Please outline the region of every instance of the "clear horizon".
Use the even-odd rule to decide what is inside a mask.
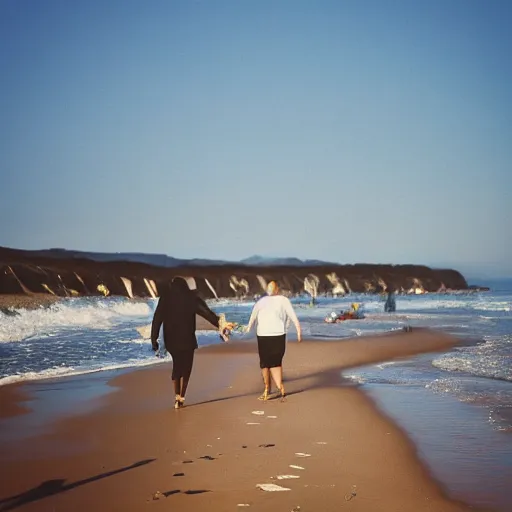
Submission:
[[[254,254],[354,263],[362,261],[440,265],[501,277],[512,276],[511,200],[512,96],[512,3],[499,0],[491,2],[454,0],[413,3],[403,0],[347,2],[323,1],[174,2],[156,0],[144,5],[136,1],[86,2],[4,0],[0,5],[0,179],[0,245],[20,249],[62,248],[98,252],[145,252],[185,258],[240,260]]]

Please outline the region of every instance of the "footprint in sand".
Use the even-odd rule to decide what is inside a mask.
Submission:
[[[275,478],[278,480],[297,479],[301,477],[300,476],[294,475],[277,475]]]
[[[270,447],[274,447],[276,445],[274,444],[260,444],[259,447],[266,448]]]
[[[210,455],[207,455],[199,457],[199,459],[210,460],[210,461],[212,460],[216,460],[216,458],[214,457],[208,456]]]
[[[254,415],[258,415],[260,416],[265,414],[264,411],[252,411],[253,416]]]
[[[255,422],[249,422],[245,424],[249,425],[258,425],[261,423]]]
[[[290,468],[301,470],[305,470],[305,468],[297,465],[289,465]]]
[[[294,454],[298,457],[310,457],[311,455],[307,453],[297,452]]]
[[[173,474],[173,477],[180,477],[185,476],[185,473],[179,472],[181,473],[177,473]]]
[[[185,464],[189,464],[195,462],[191,460],[186,460],[181,463]]]
[[[267,416],[267,418],[272,419],[277,419],[277,416]]]
[[[320,442],[316,442],[316,444],[321,445],[327,445],[327,442],[319,441]]]

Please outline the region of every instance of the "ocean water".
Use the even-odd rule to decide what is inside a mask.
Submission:
[[[512,510],[512,493],[505,483],[512,481],[512,280],[493,282],[491,291],[471,294],[429,294],[421,296],[397,296],[397,312],[389,314],[383,312],[384,298],[368,295],[352,295],[338,299],[320,297],[317,307],[309,307],[307,298],[294,299],[295,307],[302,324],[304,336],[321,339],[355,337],[419,326],[437,329],[459,336],[462,344],[445,353],[421,355],[401,362],[388,362],[352,370],[343,374],[370,394],[380,408],[406,430],[416,443],[421,456],[439,480],[445,482],[451,494],[457,497],[471,497],[473,504],[496,507],[500,510]],[[0,385],[22,381],[37,380],[156,364],[170,359],[165,353],[156,358],[147,340],[142,340],[136,328],[150,323],[156,300],[131,300],[123,298],[76,298],[33,311],[20,310],[7,314],[0,312]],[[254,301],[219,300],[209,303],[216,312],[224,312],[229,320],[247,323]],[[327,325],[323,319],[331,312],[349,308],[351,302],[361,302],[365,319]],[[210,332],[198,332],[199,346],[219,342],[218,334]],[[239,339],[247,336],[234,335]]]

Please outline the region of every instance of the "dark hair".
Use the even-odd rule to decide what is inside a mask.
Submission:
[[[170,290],[176,293],[190,293],[191,291],[186,280],[184,278],[180,277],[175,277],[172,282],[170,286]]]
[[[196,298],[190,289],[185,279],[181,277],[175,277],[167,288],[165,296],[165,300],[169,307],[175,311],[178,315],[192,307],[195,302]]]

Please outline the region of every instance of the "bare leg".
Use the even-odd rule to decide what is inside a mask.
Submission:
[[[264,383],[264,387],[270,391],[271,384],[270,377],[270,373],[269,368],[262,368],[261,370]]]
[[[190,376],[186,377],[182,377],[181,380],[181,389],[180,396],[184,399],[188,385]]]
[[[174,389],[175,393],[175,401],[174,408],[177,409],[180,407],[180,378],[178,378],[173,380]]]
[[[263,394],[258,398],[261,400],[267,400],[270,393],[271,384],[269,368],[262,368],[261,371],[264,383],[264,390]]]
[[[282,366],[278,366],[280,367],[276,367],[270,368],[270,372],[277,388],[280,390],[281,394],[281,398],[284,399],[285,395],[284,388],[282,380]]]

